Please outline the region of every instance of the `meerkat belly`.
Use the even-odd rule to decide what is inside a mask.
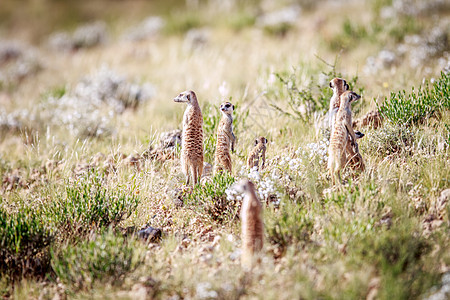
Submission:
[[[330,147],[335,149],[338,148],[344,148],[347,141],[347,134],[348,136],[345,126],[342,124],[336,123],[335,126],[333,133],[330,140]]]

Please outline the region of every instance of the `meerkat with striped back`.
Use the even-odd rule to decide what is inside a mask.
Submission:
[[[242,179],[237,185],[238,190],[245,193],[240,215],[241,221],[242,252],[241,257],[241,266],[250,270],[256,261],[257,253],[261,251],[263,247],[264,229],[264,225],[262,215],[262,205],[256,194],[255,186],[252,182],[246,179]]]
[[[232,172],[232,166],[231,155],[230,151],[234,151],[234,149],[236,138],[233,132],[233,118],[232,114],[234,110],[234,105],[229,102],[225,102],[220,105],[220,110],[222,113],[222,117],[220,121],[218,126],[217,137],[216,149],[215,154],[215,163],[214,172],[224,171]]]
[[[349,90],[349,86],[345,79],[339,78],[334,78],[329,82],[330,87],[333,91],[333,95],[330,101],[329,117],[330,123],[330,137],[334,129],[336,115],[340,106],[340,97],[344,92]],[[345,150],[348,161],[348,165],[351,169],[359,171],[363,171],[365,168],[365,166],[361,155],[353,145],[348,140],[347,145]],[[364,134],[358,131],[355,131],[355,135],[357,139],[363,138]]]
[[[346,153],[347,144],[348,142],[355,147],[355,152],[359,152],[358,146],[356,142],[356,137],[352,125],[352,121],[351,104],[361,98],[361,96],[351,91],[345,91],[340,98],[340,105],[335,120],[335,126],[330,139],[330,143],[328,151],[328,169],[334,185],[337,176],[341,182],[340,171],[344,168],[347,163]]]
[[[249,156],[247,160],[247,167],[250,169],[256,167],[258,170],[260,162],[262,162],[261,167],[261,169],[263,169],[265,165],[265,159],[267,139],[264,137],[260,136],[260,137],[256,139],[252,150],[249,155]]]
[[[203,169],[203,162],[204,158],[203,151],[203,119],[202,114],[196,95],[193,91],[187,91],[180,93],[177,97],[173,98],[175,102],[187,103],[187,107],[184,113],[183,122],[181,160],[182,169],[187,178],[186,181],[186,185],[198,183],[201,177]]]

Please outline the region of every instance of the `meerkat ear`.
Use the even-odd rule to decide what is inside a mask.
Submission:
[[[255,147],[258,143],[258,139],[255,139],[254,145]]]
[[[232,107],[233,111],[235,108],[235,106],[233,104]]]
[[[265,143],[268,143],[268,141],[265,137]]]

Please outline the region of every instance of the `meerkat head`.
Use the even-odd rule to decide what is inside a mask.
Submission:
[[[254,146],[257,146],[259,144],[267,144],[268,140],[264,137],[260,136],[262,137],[257,138],[255,141]]]
[[[237,192],[242,193],[249,193],[253,191],[253,192],[255,191],[255,187],[253,183],[247,179],[242,179],[237,183],[233,185],[233,187]]]
[[[334,92],[338,92],[341,91],[341,92],[350,90],[349,89],[349,86],[345,80],[341,78],[335,78],[330,81],[330,88],[332,88]]]
[[[220,110],[221,110],[223,114],[228,115],[232,115],[232,114],[234,110],[234,105],[229,102],[225,102],[220,105]]]
[[[176,102],[181,102],[191,104],[197,101],[196,94],[192,91],[185,91],[181,93],[178,96],[173,99]]]
[[[345,107],[349,105],[353,102],[358,100],[362,97],[356,93],[352,91],[347,91],[343,93],[340,98],[340,103],[341,107]]]

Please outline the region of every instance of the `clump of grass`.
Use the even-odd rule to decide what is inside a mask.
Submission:
[[[52,267],[55,273],[62,282],[75,289],[83,289],[90,288],[96,283],[104,283],[119,284],[124,280],[124,275],[135,270],[143,261],[143,253],[140,249],[140,245],[134,240],[130,239],[126,239],[109,231],[101,235],[97,236],[91,241],[84,241],[76,245],[70,245],[63,249],[58,253],[52,253]]]
[[[4,208],[0,207],[0,273],[12,278],[31,275],[38,276],[43,276],[48,270],[50,261],[49,246],[53,239],[51,232],[45,225],[44,221],[34,210],[24,207],[20,208],[18,212],[12,213],[8,213]]]
[[[416,94],[413,86],[411,93],[406,93],[404,90],[397,93],[391,93],[390,100],[386,98],[383,104],[379,105],[379,109],[384,118],[385,118],[390,122],[397,125],[406,125],[404,126],[422,124],[430,118],[434,117],[439,118],[444,110],[450,110],[450,79],[449,75],[442,72],[440,78],[430,85],[430,84],[427,80],[424,86],[419,88]]]
[[[401,299],[411,299],[417,297],[437,279],[433,272],[429,272],[431,268],[436,267],[434,263],[427,265],[426,261],[426,257],[430,252],[432,248],[432,244],[415,230],[415,225],[405,220],[389,230],[380,230],[375,234],[365,235],[353,240],[347,249],[349,249],[354,260],[361,258],[375,266],[381,278],[380,289],[378,295],[380,299],[388,299],[392,298]]]
[[[401,126],[397,126],[390,124],[386,124],[386,125],[369,135],[367,135],[367,139],[362,145],[363,150],[367,149],[369,153],[383,156],[406,151],[410,151],[414,143],[415,139],[415,132],[409,128]]]
[[[219,172],[213,176],[210,182],[206,182],[202,185],[196,185],[192,193],[187,194],[187,203],[200,212],[215,221],[222,223],[232,220],[238,215],[240,204],[238,201],[229,201],[225,192],[227,188],[235,182],[235,178],[227,172]]]
[[[329,72],[321,72],[321,81],[325,84],[316,84],[317,80],[311,75],[308,85],[304,88],[299,87],[299,80],[297,77],[295,68],[294,72],[282,74],[278,73],[275,75],[281,85],[282,91],[280,92],[274,92],[274,95],[277,99],[285,90],[287,93],[287,101],[288,107],[286,108],[281,107],[278,103],[279,99],[271,101],[270,106],[272,107],[282,114],[291,118],[302,121],[309,124],[313,119],[315,113],[325,113],[329,108],[329,102],[333,93],[332,89],[330,89],[328,84],[334,77],[343,77],[342,74],[336,71],[336,61]],[[347,80],[351,91],[355,88],[358,80],[358,76],[354,76],[349,80]],[[364,88],[360,88],[355,91],[361,94]],[[357,112],[358,103],[356,103],[354,109],[355,112]]]
[[[202,18],[198,15],[199,14],[189,10],[183,13],[174,13],[169,15],[166,20],[167,22],[164,28],[164,32],[169,35],[178,35],[183,34],[187,32],[192,29],[200,27],[204,25]]]
[[[290,201],[285,201],[280,206],[280,210],[266,210],[264,214],[266,234],[270,243],[278,246],[283,253],[289,245],[294,245],[300,242],[308,242],[313,229],[313,221],[307,210],[302,205],[294,203]]]
[[[216,106],[210,104],[206,104],[202,109],[203,119],[203,125],[204,147],[204,151],[205,161],[210,162],[214,162],[214,155],[216,146],[217,134],[217,128],[220,121],[221,117],[220,109]]]
[[[139,196],[133,193],[133,186],[130,190],[124,186],[117,186],[112,189],[105,187],[106,179],[104,175],[100,175],[93,172],[89,172],[74,183],[68,183],[65,189],[65,195],[56,199],[54,203],[48,208],[47,213],[59,224],[67,228],[69,232],[88,232],[91,230],[95,230],[117,225],[118,223],[127,218],[134,212],[140,200]]]
[[[329,46],[333,51],[337,51],[341,49],[345,50],[358,43],[362,41],[368,40],[372,40],[377,33],[381,31],[381,28],[376,23],[372,23],[371,26],[367,26],[351,23],[353,22],[348,19],[343,22],[342,26],[342,30],[340,34],[335,35],[329,42]]]

